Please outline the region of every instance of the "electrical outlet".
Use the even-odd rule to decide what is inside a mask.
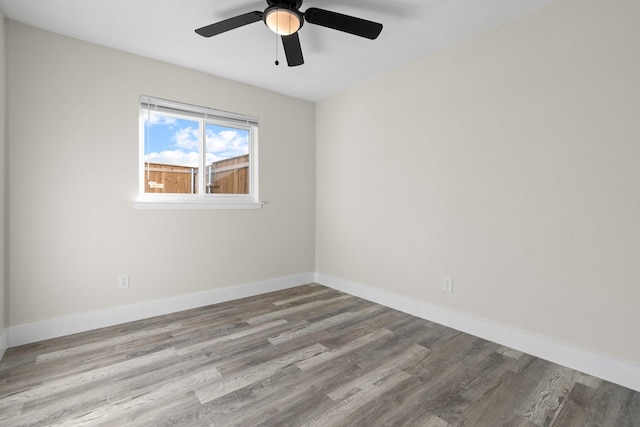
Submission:
[[[117,285],[117,289],[128,289],[129,287],[129,275],[127,274],[119,274],[118,277]]]
[[[453,293],[453,279],[450,277],[444,277],[442,281],[442,287],[443,291],[450,293]]]

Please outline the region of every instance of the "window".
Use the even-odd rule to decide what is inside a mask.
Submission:
[[[185,208],[254,208],[262,206],[258,200],[257,159],[258,118],[144,96],[140,96],[140,125],[140,196],[136,207]]]

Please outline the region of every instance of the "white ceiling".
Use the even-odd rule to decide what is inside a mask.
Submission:
[[[207,39],[197,35],[194,29],[246,12],[266,9],[267,3],[261,0],[0,0],[0,9],[6,18],[65,35],[257,86],[310,101],[318,101],[340,92],[358,83],[478,33],[488,30],[539,8],[554,0],[305,0],[301,8],[317,7],[382,23],[384,27],[379,38],[373,41],[311,24],[304,25],[299,34],[305,60],[303,66],[287,67],[281,44],[262,22],[258,22]],[[275,67],[276,45],[279,52],[280,65]]]

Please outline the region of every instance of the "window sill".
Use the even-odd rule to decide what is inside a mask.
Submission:
[[[201,200],[149,200],[141,199],[133,202],[133,208],[141,210],[201,210],[224,209],[261,209],[265,202],[223,201]]]

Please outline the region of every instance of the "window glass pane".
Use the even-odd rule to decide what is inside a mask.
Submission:
[[[245,129],[206,123],[206,193],[235,194],[249,194],[250,171],[249,162],[250,131]]]
[[[151,111],[144,111],[145,120],[144,137],[145,148],[144,152],[145,172],[145,192],[150,193],[198,194],[199,144],[199,122],[174,116]]]

